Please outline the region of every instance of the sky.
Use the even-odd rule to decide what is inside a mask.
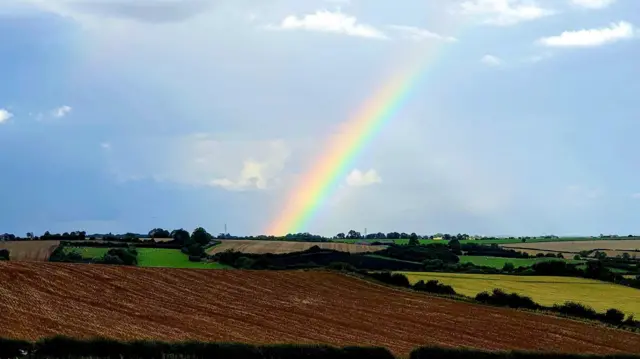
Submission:
[[[640,122],[640,3],[636,0],[395,0],[255,0],[3,0],[0,4],[0,199],[0,232],[23,234],[29,231],[145,232],[155,227],[192,229],[201,225],[213,233],[223,232],[225,222],[231,235],[258,235],[277,219],[298,183],[330,149],[331,139],[388,81],[417,60],[424,62],[403,105],[372,140],[367,142],[332,192],[328,194],[304,230],[326,236],[353,229],[370,232],[463,233],[486,235],[557,235],[640,234],[640,151],[637,144]]]

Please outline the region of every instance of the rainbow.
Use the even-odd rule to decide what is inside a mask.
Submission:
[[[416,84],[426,72],[425,70],[432,61],[424,61],[423,56],[419,56],[415,64],[404,67],[402,71],[393,75],[374,95],[367,100],[359,111],[349,120],[344,123],[340,131],[330,139],[326,151],[314,162],[314,166],[302,177],[297,187],[289,194],[285,207],[276,220],[269,225],[266,234],[277,236],[293,233],[303,232],[309,222],[339,185],[353,165],[358,156],[371,141],[398,112],[408,100]]]

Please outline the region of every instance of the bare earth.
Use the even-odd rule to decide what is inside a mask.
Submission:
[[[0,241],[0,249],[8,249],[10,252],[10,260],[31,261],[47,261],[52,253],[59,244],[59,241],[49,240],[45,240],[43,241]]]
[[[344,243],[322,242],[306,242],[284,241],[239,240],[222,240],[222,243],[212,248],[209,252],[211,254],[223,252],[229,249],[246,253],[255,253],[259,254],[268,253],[280,254],[307,250],[316,245],[324,249],[331,249],[346,252],[356,253],[367,252],[374,252],[386,248],[386,246],[374,246]]]
[[[223,271],[28,262],[0,262],[0,337],[34,339],[59,334],[85,338],[99,335],[119,339],[197,340],[242,342],[258,344],[275,343],[321,343],[340,346],[349,345],[385,346],[398,355],[405,355],[419,345],[465,346],[492,350],[513,349],[591,353],[640,352],[640,335],[577,321],[509,309],[478,305],[445,299],[408,291],[398,290],[339,274],[317,271]]]
[[[555,251],[567,253],[577,253],[584,250],[603,249],[608,250],[607,252],[614,255],[626,252],[633,254],[635,250],[640,250],[640,240],[596,240],[594,241],[569,241],[549,242],[527,243],[521,243],[505,244],[501,247],[509,248],[513,248],[517,250],[528,249],[527,252],[534,254],[546,251]]]

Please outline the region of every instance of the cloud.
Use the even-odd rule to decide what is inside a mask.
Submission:
[[[605,27],[590,29],[585,29],[574,31],[563,31],[560,35],[540,38],[537,42],[545,46],[552,47],[596,47],[634,37],[634,26],[626,21],[621,21],[617,23],[612,23],[609,27]]]
[[[106,150],[110,150],[111,148],[111,144],[108,142],[104,142],[100,144],[100,147]]]
[[[290,156],[291,150],[283,140],[236,140],[217,138],[212,135],[196,133],[184,136],[138,139],[132,143],[127,142],[119,143],[115,146],[109,143],[100,144],[103,148],[108,150],[111,172],[121,181],[149,178],[162,182],[169,182],[200,187],[219,187],[232,191],[256,189],[264,190],[277,187],[285,164]]]
[[[5,109],[0,109],[0,124],[4,123],[8,120],[13,117],[13,114],[7,110]]]
[[[571,4],[578,6],[591,9],[598,9],[605,8],[613,4],[616,0],[571,0]]]
[[[341,34],[358,37],[377,39],[386,39],[387,37],[383,32],[370,25],[358,23],[358,21],[355,17],[347,15],[339,11],[333,12],[326,10],[319,10],[312,14],[308,14],[299,18],[293,15],[287,16],[280,24],[267,26],[267,28],[273,29],[290,30],[301,30]]]
[[[535,1],[513,0],[468,0],[460,4],[460,9],[463,14],[478,16],[482,18],[482,22],[489,25],[504,26],[514,25],[521,22],[530,21],[538,19],[555,14],[554,10],[541,7]]]
[[[373,169],[367,170],[369,171],[363,172],[358,169],[353,169],[349,174],[346,179],[347,185],[355,187],[360,187],[367,186],[379,183],[383,182],[381,178],[378,174],[377,171]]]
[[[425,29],[420,28],[411,26],[397,25],[389,25],[389,28],[403,33],[405,37],[417,41],[432,39],[443,41],[451,42],[455,42],[458,40],[454,37],[441,35],[430,31]]]
[[[636,199],[640,199],[640,193],[633,193],[631,196],[631,198]]]
[[[503,64],[503,60],[495,56],[486,54],[482,57],[480,61],[485,64],[491,66],[499,66]]]
[[[65,105],[51,111],[51,115],[56,118],[61,118],[65,116],[72,111],[72,107]]]

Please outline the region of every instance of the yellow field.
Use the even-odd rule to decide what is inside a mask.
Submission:
[[[420,280],[436,279],[445,284],[452,286],[456,292],[468,296],[474,296],[481,291],[490,291],[497,287],[509,293],[514,292],[529,296],[541,305],[550,306],[557,303],[561,304],[567,301],[573,301],[588,305],[600,312],[605,311],[610,308],[615,308],[638,317],[640,316],[640,290],[615,284],[581,278],[541,276],[521,276],[445,273],[411,272],[401,272],[406,275],[412,284]]]

